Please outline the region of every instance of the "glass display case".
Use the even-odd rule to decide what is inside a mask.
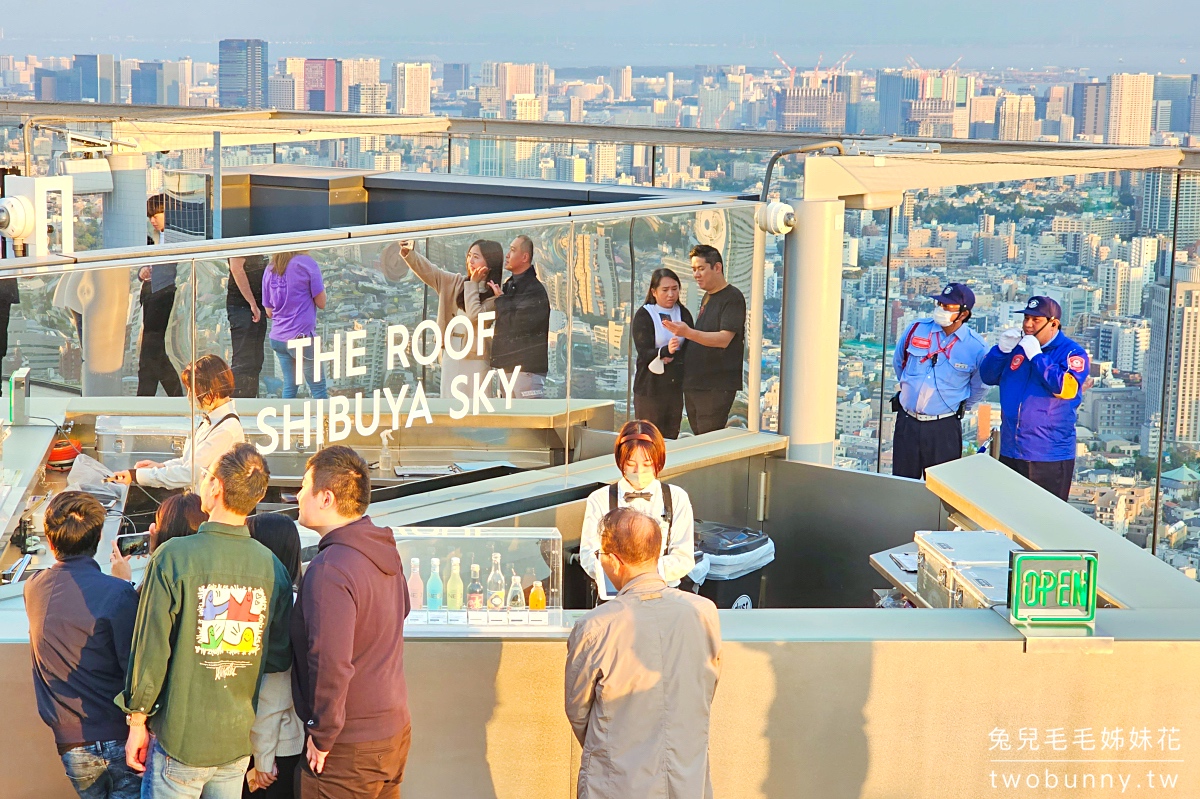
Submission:
[[[395,527],[394,532],[408,582],[412,609],[406,623],[406,631],[414,634],[458,631],[513,630],[561,627],[563,623],[562,594],[562,538],[557,528],[512,528],[508,527],[444,528]]]

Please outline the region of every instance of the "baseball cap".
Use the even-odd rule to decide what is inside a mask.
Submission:
[[[1023,311],[1025,316],[1038,317],[1043,317],[1061,321],[1061,316],[1062,312],[1060,304],[1055,300],[1046,296],[1033,296],[1028,301]]]
[[[958,305],[968,310],[972,310],[975,300],[975,296],[972,290],[963,283],[950,283],[938,294],[927,295],[934,300],[947,305]]]

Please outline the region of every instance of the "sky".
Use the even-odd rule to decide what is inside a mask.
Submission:
[[[0,54],[68,55],[79,52],[105,52],[131,58],[217,60],[217,41],[222,38],[262,38],[270,41],[269,56],[377,57],[385,61],[429,58],[476,63],[486,60],[546,61],[554,66],[744,64],[755,66],[775,65],[774,50],[798,68],[812,68],[823,53],[826,66],[851,52],[850,68],[901,66],[909,55],[924,67],[947,67],[961,56],[963,68],[1064,66],[1088,68],[1100,76],[1113,71],[1200,72],[1200,3],[1190,0],[1166,4],[1069,0],[875,0],[819,4],[806,0],[762,0],[756,3],[709,0],[664,3],[659,0],[455,0],[451,3],[365,0],[291,0],[287,4],[221,0],[195,2],[128,0],[26,0],[9,4],[1,20]]]

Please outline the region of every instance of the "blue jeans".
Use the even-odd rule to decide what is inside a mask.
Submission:
[[[148,755],[142,790],[142,799],[241,799],[244,778],[250,759],[248,755],[225,765],[210,767],[199,767],[189,766],[167,755],[155,738],[152,743]]]
[[[276,354],[281,369],[283,382],[282,397],[286,399],[297,397],[296,372],[296,361],[292,351],[288,349],[288,342],[271,339],[270,343],[272,349]],[[323,374],[320,380],[316,381],[312,379],[312,367],[310,362],[305,365],[303,376],[314,399],[328,399],[328,394]]]
[[[137,799],[141,794],[142,777],[126,765],[125,742],[115,740],[84,745],[65,752],[61,757],[66,773],[78,795],[83,799]]]

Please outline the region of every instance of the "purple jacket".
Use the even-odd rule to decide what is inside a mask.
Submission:
[[[291,619],[291,634],[294,656],[292,680],[295,710],[319,750],[328,752],[336,742],[353,743],[381,740],[396,736],[410,724],[403,664],[403,623],[409,611],[409,598],[401,561],[391,528],[377,526],[366,516],[325,535],[305,574]]]
[[[297,255],[290,260],[283,275],[277,275],[270,266],[264,271],[262,287],[262,306],[272,309],[272,322],[270,338],[276,341],[287,341],[312,335],[316,328],[316,316],[317,310],[314,299],[325,290],[319,266],[310,255]]]

